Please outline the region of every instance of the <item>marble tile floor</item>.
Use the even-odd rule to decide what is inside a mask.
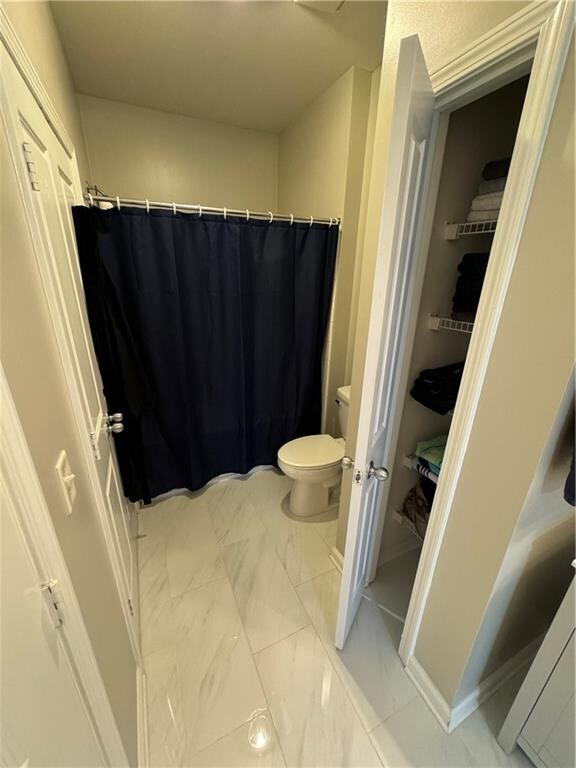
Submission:
[[[195,494],[171,497],[139,513],[139,563],[142,647],[147,678],[150,757],[152,768],[219,766],[229,768],[319,766],[360,768],[364,766],[529,766],[520,752],[507,756],[499,748],[494,738],[513,694],[500,692],[449,736],[444,733],[406,675],[396,651],[402,624],[377,604],[384,593],[377,582],[366,593],[344,651],[338,652],[333,644],[340,576],[329,557],[336,535],[336,519],[301,522],[287,518],[280,508],[291,482],[277,471],[265,470],[243,479],[227,479]]]

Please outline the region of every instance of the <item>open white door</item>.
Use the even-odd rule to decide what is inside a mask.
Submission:
[[[121,428],[119,424],[110,423],[88,324],[70,206],[83,203],[76,161],[64,148],[4,45],[0,45],[0,90],[3,132],[13,158],[43,286],[45,290],[63,367],[69,388],[71,406],[83,442],[94,495],[103,524],[103,529],[123,610],[136,658],[139,652],[137,619],[134,603],[136,564],[135,552],[136,516],[133,506],[127,503],[121,491],[112,432]]]
[[[406,359],[406,339],[410,305],[414,290],[415,265],[420,237],[419,215],[424,195],[424,186],[434,111],[434,95],[418,37],[412,36],[401,40],[389,158],[374,284],[355,459],[347,463],[353,465],[353,478],[335,643],[338,648],[343,647],[359,606],[363,590],[369,580],[370,558],[378,513],[382,505],[382,497],[395,449],[396,437],[391,429],[399,399],[399,386]]]

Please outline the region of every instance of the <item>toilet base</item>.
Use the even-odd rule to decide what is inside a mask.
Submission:
[[[340,479],[338,477],[334,482],[316,483],[294,480],[290,494],[285,500],[283,506],[290,517],[298,519],[314,517],[321,515],[333,509],[338,505],[338,500],[334,501],[334,495],[338,488]]]

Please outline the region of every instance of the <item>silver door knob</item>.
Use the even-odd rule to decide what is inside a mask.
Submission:
[[[375,477],[379,481],[386,481],[389,477],[389,473],[387,469],[383,467],[375,467],[372,461],[371,461],[368,468],[367,475],[370,477]]]
[[[116,433],[120,433],[124,431],[124,425],[121,423],[111,423],[106,426],[106,430],[109,434]]]
[[[118,413],[110,414],[106,417],[109,423],[119,423],[123,422],[123,417],[124,419],[123,413],[117,412]]]
[[[344,456],[341,461],[341,465],[343,469],[348,469],[352,468],[354,464],[354,460],[348,456]]]

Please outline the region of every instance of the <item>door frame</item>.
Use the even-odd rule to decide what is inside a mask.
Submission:
[[[76,595],[57,537],[26,439],[3,368],[0,363],[0,411],[2,415],[0,422],[0,475],[17,513],[17,522],[37,571],[47,579],[57,579],[57,592],[63,615],[63,625],[53,631],[61,633],[64,652],[104,761],[109,766],[128,766],[129,764]]]
[[[544,0],[518,12],[479,38],[442,66],[431,73],[436,115],[432,137],[432,159],[427,168],[423,182],[427,190],[426,199],[418,224],[423,229],[412,297],[406,344],[413,335],[416,325],[418,306],[417,296],[427,258],[450,112],[479,98],[532,71],[520,122],[517,141],[483,290],[453,419],[443,465],[420,559],[399,649],[402,660],[415,679],[418,666],[414,652],[423,616],[464,461],[511,276],[516,259],[533,189],[572,35],[574,20],[570,2]],[[385,511],[381,510],[370,553],[370,578],[375,578],[385,516]],[[442,706],[433,706],[443,725],[453,727],[448,706],[442,699]],[[403,398],[394,405],[393,430],[398,432],[403,408]],[[428,687],[426,680],[415,680],[422,692]],[[428,700],[437,698],[438,691],[429,691]]]
[[[37,230],[35,219],[27,213],[32,209],[31,188],[20,181],[20,173],[17,173],[19,187],[39,274],[46,298],[55,338],[67,385],[71,409],[79,437],[92,498],[96,508],[106,547],[124,619],[136,665],[141,667],[142,661],[138,631],[134,629],[130,608],[129,596],[124,586],[120,557],[115,545],[115,534],[112,528],[94,460],[93,446],[83,420],[82,397],[75,379],[75,368],[68,346],[64,319],[61,314],[58,299],[58,289],[42,251],[36,246],[43,238]],[[0,39],[25,82],[29,90],[64,149],[73,162],[73,186],[77,204],[83,204],[82,188],[73,144],[47,93],[14,29],[2,5],[0,3]],[[14,148],[9,144],[8,149],[16,170],[23,161],[22,155],[15,156]],[[135,585],[134,601],[138,599],[137,585]]]

